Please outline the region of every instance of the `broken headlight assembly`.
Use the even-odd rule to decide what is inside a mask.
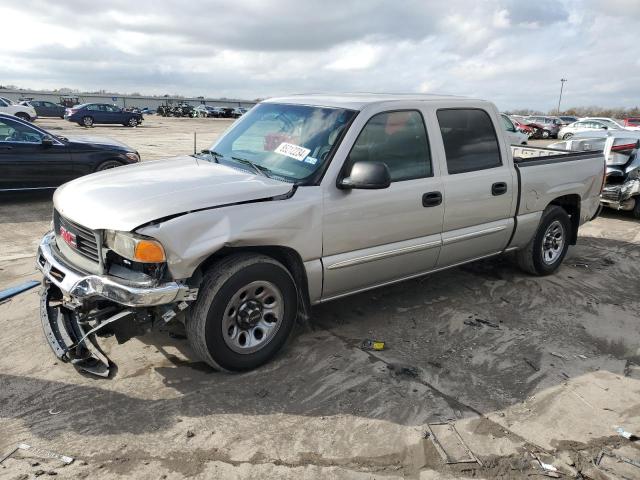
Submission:
[[[105,234],[105,245],[106,249],[104,259],[109,274],[123,278],[133,282],[147,283],[161,280],[166,274],[166,255],[161,243],[153,239],[126,232],[107,230]]]

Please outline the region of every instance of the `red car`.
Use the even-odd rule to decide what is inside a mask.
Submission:
[[[632,117],[630,118],[626,118],[624,121],[624,126],[627,127],[640,127],[640,117]]]

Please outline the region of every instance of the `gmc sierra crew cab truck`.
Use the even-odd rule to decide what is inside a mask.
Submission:
[[[316,304],[511,251],[526,273],[546,276],[559,268],[570,244],[576,244],[579,226],[597,216],[605,164],[602,152],[577,152],[508,145],[496,106],[486,101],[447,96],[359,94],[294,96],[263,101],[237,120],[213,146],[200,154],[127,166],[82,177],[60,187],[54,194],[53,230],[41,240],[36,264],[44,275],[40,314],[47,340],[58,357],[94,374],[109,375],[110,361],[101,350],[96,337],[108,332],[122,342],[164,322],[183,321],[193,351],[213,368],[233,371],[251,369],[266,363],[284,345],[297,318],[307,318]]]

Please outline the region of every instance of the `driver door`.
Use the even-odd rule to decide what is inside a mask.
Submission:
[[[46,136],[45,132],[11,119],[1,118],[0,123],[0,190],[9,190],[54,188],[76,177],[68,147],[63,142],[53,139],[53,145],[42,145],[42,138]]]
[[[434,268],[441,248],[442,230],[444,215],[442,181],[432,159],[430,144],[422,114],[417,109],[376,113],[367,121],[350,151],[340,176],[348,176],[354,162],[379,162],[387,164],[392,182],[388,188],[368,190],[364,189],[340,190],[333,181],[324,196],[323,243],[323,266],[324,270],[323,299],[329,299],[418,275]]]

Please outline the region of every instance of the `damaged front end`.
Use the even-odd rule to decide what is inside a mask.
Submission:
[[[92,374],[107,377],[113,365],[97,343],[97,337],[106,334],[115,335],[118,343],[122,343],[151,329],[155,324],[168,322],[178,316],[196,297],[198,291],[181,282],[169,281],[147,284],[136,284],[108,274],[89,274],[71,266],[57,248],[55,235],[52,231],[43,238],[39,247],[36,266],[44,275],[40,307],[40,315],[45,336],[54,353],[60,360],[71,363],[78,368]]]
[[[601,202],[607,207],[619,210],[629,211],[634,209],[637,200],[636,197],[640,196],[640,179],[635,178],[620,184],[606,185],[603,189],[601,195]]]

